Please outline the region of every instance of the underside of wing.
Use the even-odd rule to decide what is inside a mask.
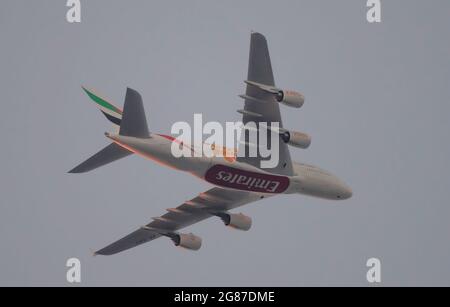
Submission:
[[[154,218],[153,221],[121,239],[98,251],[94,254],[105,255],[112,255],[137,246],[163,236],[173,238],[179,230],[213,216],[220,216],[230,210],[260,199],[262,195],[255,193],[217,188],[213,188],[205,192],[175,208],[169,208],[167,213],[159,217]]]
[[[162,235],[157,232],[152,231],[142,228],[140,228],[119,240],[98,251],[95,252],[95,255],[112,255],[137,246],[145,243],[160,237]]]
[[[279,105],[273,93],[263,90],[260,85],[270,88],[275,86],[270,57],[267,42],[264,36],[259,33],[252,33],[250,47],[248,73],[246,94],[239,96],[245,100],[245,104],[244,109],[239,111],[243,116],[243,123],[255,122],[257,129],[267,129],[267,126],[272,126],[272,123],[278,123],[279,127],[282,128],[282,122]],[[257,167],[261,167],[261,160],[268,159],[261,157],[259,150],[256,157],[250,157],[251,146],[259,147],[260,139],[257,144],[252,143],[249,134],[250,130],[243,130],[243,134],[241,137],[241,144],[239,148],[238,160],[252,165]],[[290,154],[287,144],[283,142],[279,142],[279,160],[277,165],[273,168],[264,169],[273,173],[287,175],[292,175],[293,171]],[[267,145],[271,147],[270,140],[270,133],[268,133]]]

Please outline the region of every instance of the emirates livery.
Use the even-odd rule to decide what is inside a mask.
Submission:
[[[352,191],[345,183],[330,173],[317,167],[291,161],[288,145],[307,149],[310,143],[310,136],[283,128],[279,107],[280,103],[292,107],[302,107],[305,98],[300,93],[280,89],[275,86],[266,38],[258,33],[252,33],[251,37],[248,74],[246,82],[246,93],[239,96],[245,100],[244,109],[237,111],[243,115],[243,124],[255,121],[257,129],[271,129],[271,123],[278,123],[279,145],[279,162],[274,168],[261,168],[261,162],[264,158],[260,156],[238,155],[231,159],[223,156],[175,157],[172,153],[172,143],[179,141],[171,136],[149,132],[141,96],[134,90],[127,88],[123,111],[90,90],[84,89],[89,97],[96,103],[102,112],[117,128],[117,133],[104,133],[113,142],[69,172],[72,173],[84,173],[122,158],[134,153],[172,168],[187,172],[215,186],[175,208],[169,208],[166,213],[121,239],[96,252],[101,255],[112,255],[164,236],[171,238],[175,245],[197,251],[201,246],[201,238],[191,233],[181,233],[179,230],[213,216],[219,217],[225,225],[242,230],[249,230],[252,223],[251,217],[229,211],[258,200],[280,194],[303,194],[327,199],[338,200],[349,199],[352,195]],[[249,153],[252,144],[245,140],[247,134],[243,133],[242,149]],[[180,146],[190,146],[181,142]]]

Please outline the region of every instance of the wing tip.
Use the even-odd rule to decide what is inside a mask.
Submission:
[[[77,174],[86,172],[88,171],[84,169],[80,166],[82,165],[78,165],[67,172],[69,174]]]
[[[116,253],[112,253],[108,252],[103,249],[93,252],[93,255],[94,257],[99,255],[103,256],[107,256],[115,254]]]

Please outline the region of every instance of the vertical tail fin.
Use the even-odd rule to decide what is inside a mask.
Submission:
[[[123,112],[121,109],[115,106],[110,102],[106,99],[97,94],[92,90],[82,87],[86,94],[91,98],[93,102],[95,102],[97,106],[105,117],[112,123],[114,127],[116,132],[119,131]]]
[[[148,138],[149,134],[142,99],[139,93],[133,89],[127,88],[123,113],[120,109],[116,108],[104,100],[93,94],[85,89],[89,96],[103,108],[102,111],[108,119],[112,121],[107,115],[116,114],[119,121],[112,123],[120,124],[119,134],[125,136],[129,136],[141,138]],[[68,172],[71,173],[80,173],[87,172],[125,157],[133,153],[114,143],[107,146],[94,155]],[[110,112],[114,110],[114,114]]]

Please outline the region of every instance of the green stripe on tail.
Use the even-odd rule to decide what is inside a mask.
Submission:
[[[86,93],[93,101],[99,105],[108,109],[119,114],[122,114],[122,111],[116,107],[100,97],[96,95],[90,91],[83,87],[82,87],[83,89]]]

